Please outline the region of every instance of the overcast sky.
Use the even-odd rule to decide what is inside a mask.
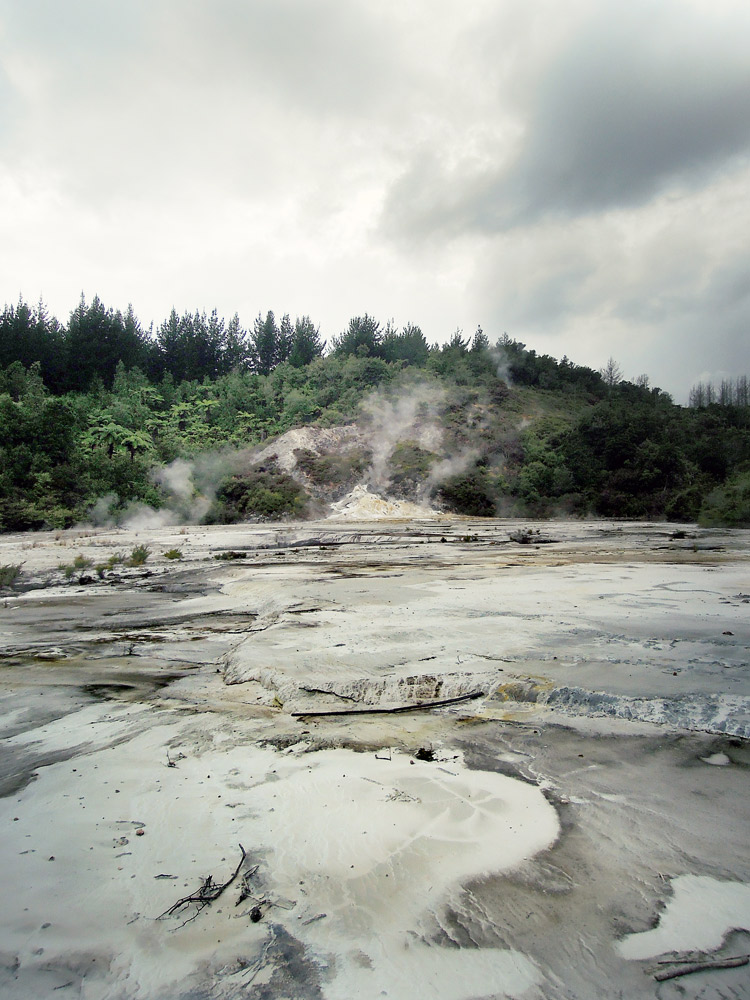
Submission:
[[[363,311],[397,323],[418,322],[430,342],[445,342],[458,326],[471,336],[479,323],[493,342],[504,332],[541,352],[600,368],[613,355],[629,378],[644,373],[682,402],[697,379],[750,372],[750,4],[743,0],[74,0],[0,0],[0,300],[43,300],[64,321],[82,293],[119,309],[132,302],[144,325],[165,319],[171,308],[238,313],[247,326],[260,311],[312,316],[328,339]]]

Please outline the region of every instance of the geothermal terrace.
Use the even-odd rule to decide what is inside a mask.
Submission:
[[[4,903],[0,917],[0,995],[4,998],[317,998],[321,1000],[640,997],[747,997],[750,993],[750,883],[748,766],[750,759],[750,533],[658,524],[488,521],[433,517],[389,519],[373,498],[361,497],[332,520],[295,524],[88,530],[0,537],[0,564],[23,564],[20,584],[0,594],[0,709]],[[100,565],[137,545],[151,550],[141,566]]]

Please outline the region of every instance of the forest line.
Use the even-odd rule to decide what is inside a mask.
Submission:
[[[443,444],[434,452],[405,437],[390,456],[390,489],[463,514],[551,516],[556,514],[681,520],[738,525],[750,523],[750,409],[744,399],[744,376],[686,409],[643,377],[627,382],[613,360],[601,371],[539,354],[504,334],[493,344],[480,328],[468,339],[458,330],[447,344],[432,346],[414,323],[399,329],[363,314],[327,345],[310,317],[259,315],[248,332],[235,315],[228,323],[215,313],[172,313],[157,330],[143,331],[132,308],[122,313],[106,308],[96,296],[89,305],[82,299],[64,327],[40,306],[6,306],[0,318],[0,530],[63,527],[84,520],[104,496],[114,516],[136,502],[158,509],[168,501],[158,471],[181,459],[253,447],[295,427],[331,427],[354,421],[367,425],[362,403],[372,392],[393,399],[425,385],[440,404],[429,415],[438,424]],[[210,507],[212,518],[302,516],[311,508],[305,486],[336,487],[368,472],[366,449],[343,464],[334,456],[301,456],[301,494],[272,467],[256,474],[241,502]],[[216,487],[236,500],[238,485],[224,482]]]

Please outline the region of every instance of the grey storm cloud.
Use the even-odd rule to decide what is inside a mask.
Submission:
[[[61,86],[60,100],[86,93],[92,98],[117,89],[120,83],[134,90],[162,76],[210,90],[252,84],[261,88],[261,97],[274,93],[303,105],[360,109],[383,90],[379,86],[380,76],[388,72],[393,49],[384,19],[377,17],[375,5],[328,0],[305,3],[298,0],[170,0],[129,0],[126,5],[88,0],[30,0],[23,4],[5,0],[0,5],[5,46],[32,60]]]
[[[362,127],[369,117],[387,114],[393,91],[383,84],[398,60],[398,51],[375,4],[322,0],[307,4],[298,0],[148,0],[129,0],[126,5],[85,0],[34,0],[21,4],[0,1],[0,27],[4,44],[0,89],[7,99],[2,149],[5,160],[22,168],[53,169],[69,191],[83,199],[141,196],[161,187],[167,198],[184,182],[262,192],[266,186],[276,189],[305,162],[316,163],[327,122],[336,123],[328,139],[335,144],[337,128]],[[399,74],[409,76],[405,63]]]
[[[383,223],[387,232],[418,238],[437,232],[453,235],[500,232],[550,216],[566,217],[640,205],[671,187],[688,189],[705,183],[717,172],[746,157],[750,147],[750,18],[735,12],[733,23],[687,4],[631,2],[595,3],[588,18],[541,70],[521,102],[522,134],[516,145],[491,138],[486,147],[465,157],[451,150],[452,165],[446,166],[445,150],[424,143],[388,194]],[[497,114],[501,113],[504,97],[497,91]]]
[[[492,339],[505,331],[537,348],[600,368],[612,354],[633,374],[645,372],[677,394],[715,363],[727,371],[746,369],[750,260],[750,6],[740,0],[367,0],[0,0],[0,268],[7,300],[43,298],[63,318],[84,290],[121,309],[130,300],[143,323],[160,322],[172,308],[214,308],[247,322],[262,309],[312,315],[330,339],[358,312],[419,323],[432,342],[481,325]]]

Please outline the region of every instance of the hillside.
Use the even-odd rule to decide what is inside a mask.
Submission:
[[[171,523],[323,517],[357,488],[385,501],[476,516],[601,516],[743,525],[750,523],[750,407],[729,401],[681,408],[643,376],[635,384],[621,379],[615,365],[603,373],[541,355],[504,336],[493,347],[480,330],[470,343],[457,334],[448,345],[430,347],[417,327],[384,331],[369,317],[356,317],[327,354],[309,319],[277,328],[267,317],[249,338],[235,325],[218,374],[176,379],[180,340],[131,338],[128,358],[119,356],[111,343],[108,365],[72,386],[63,364],[45,372],[39,335],[37,357],[8,321],[8,307],[0,325],[0,358],[9,362],[0,372],[0,529],[7,531],[66,527],[80,522],[111,523],[156,516]],[[58,355],[73,369],[72,349],[86,317],[78,311],[67,332],[56,329]]]

